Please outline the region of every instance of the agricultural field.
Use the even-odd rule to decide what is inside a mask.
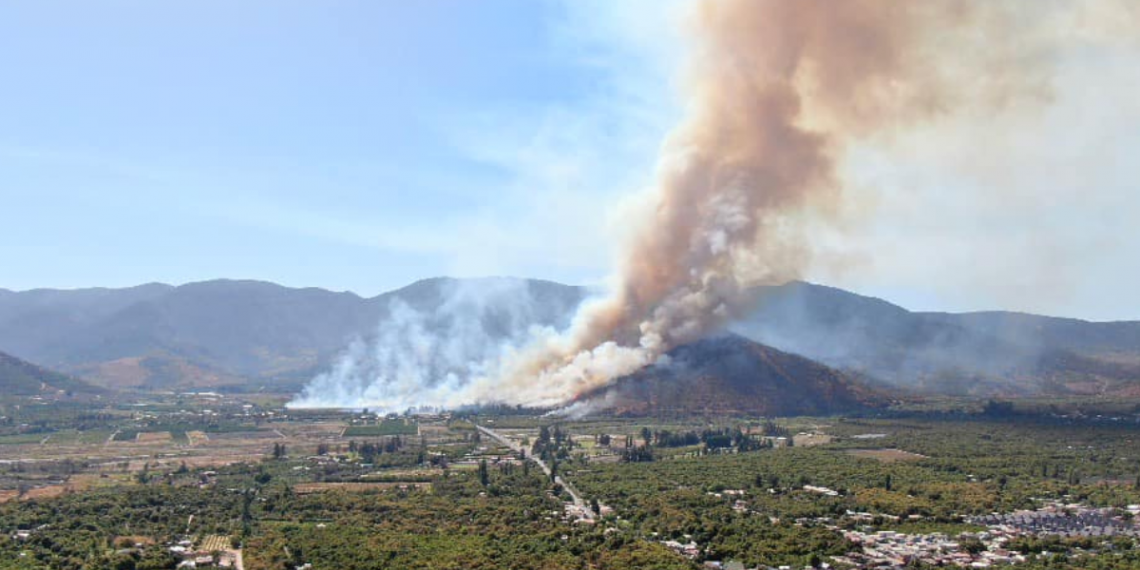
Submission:
[[[429,567],[426,552],[437,568],[698,568],[709,562],[742,564],[744,568],[817,565],[864,567],[905,554],[930,565],[985,561],[1026,567],[1095,568],[1105,559],[1115,568],[1138,568],[1131,505],[1140,505],[1140,429],[1135,421],[1031,415],[1012,419],[909,411],[890,418],[592,418],[574,421],[527,414],[377,418],[345,413],[215,412],[170,410],[110,410],[72,426],[48,423],[33,433],[0,433],[0,506],[0,559],[33,561],[18,568],[122,568],[117,553],[129,552],[136,568],[170,568],[207,542],[251,570],[299,567],[365,568],[378,559],[393,567]],[[1097,521],[1105,536],[1048,536],[1034,527],[994,529],[993,516],[1014,516],[1020,521]],[[1044,551],[1065,553],[1065,559],[1045,558]]]

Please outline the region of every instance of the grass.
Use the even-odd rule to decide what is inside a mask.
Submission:
[[[50,435],[54,437],[57,434],[41,433],[29,433],[27,434],[17,434],[2,436],[0,436],[0,445],[16,445],[38,443]]]
[[[37,444],[48,438],[47,445],[91,445],[104,443],[110,435],[111,430],[93,430],[81,431],[73,429],[66,429],[58,431],[39,433],[13,434],[0,436],[0,445],[18,445]]]

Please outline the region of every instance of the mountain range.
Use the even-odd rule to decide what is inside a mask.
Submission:
[[[491,337],[516,335],[520,326],[566,326],[577,305],[591,293],[588,289],[539,280],[499,278],[477,280],[433,278],[373,297],[313,288],[296,289],[259,281],[216,280],[177,286],[150,284],[121,289],[0,291],[0,351],[81,378],[101,388],[149,390],[211,389],[245,391],[295,392],[313,376],[327,369],[354,339],[372,339],[393,321],[395,307],[433,313],[433,320],[446,319],[454,291],[509,286],[519,291],[486,297],[496,305],[482,310],[483,332]],[[815,284],[796,282],[752,289],[752,302],[728,328],[738,336],[678,348],[688,361],[710,362],[700,354],[742,353],[744,360],[804,371],[804,377],[823,378],[832,373],[808,366],[808,358],[843,375],[835,380],[847,386],[852,377],[870,385],[906,393],[990,395],[1140,395],[1140,322],[1096,322],[1005,312],[951,314],[913,312],[885,301]],[[731,385],[746,375],[739,370],[705,369],[706,377],[726,378]],[[632,386],[650,386],[668,374],[646,370]],[[863,396],[852,391],[851,402]]]
[[[530,319],[535,323],[563,325],[587,293],[585,289],[538,280],[432,278],[370,298],[315,288],[290,288],[266,282],[242,280],[216,280],[177,286],[151,284],[121,289],[35,290],[20,292],[0,290],[0,349],[38,364],[82,377],[96,384],[115,389],[179,390],[204,388],[245,391],[262,390],[291,393],[328,366],[354,339],[373,337],[389,318],[395,302],[414,311],[434,313],[461,289],[487,289],[507,282],[522,294],[495,297],[501,310],[487,310],[489,320],[512,309],[508,300],[528,302]],[[501,319],[484,327],[493,333],[509,325]]]

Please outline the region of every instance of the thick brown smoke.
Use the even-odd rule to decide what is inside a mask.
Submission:
[[[835,163],[851,140],[880,136],[950,112],[967,101],[974,107],[1002,107],[1029,96],[1048,97],[1046,76],[1036,51],[1010,33],[1018,28],[1010,15],[993,6],[957,1],[811,0],[707,0],[694,13],[696,47],[687,78],[688,116],[664,144],[652,208],[641,217],[618,270],[615,293],[584,308],[569,334],[535,344],[506,364],[504,375],[475,385],[475,398],[531,404],[556,404],[656,360],[670,348],[697,338],[721,325],[741,305],[744,289],[753,284],[782,282],[799,277],[811,259],[812,244],[805,225],[838,218],[843,197]],[[1027,3],[1017,3],[1025,12],[1037,9]]]

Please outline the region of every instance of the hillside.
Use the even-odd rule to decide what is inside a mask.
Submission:
[[[737,335],[727,334],[699,341],[670,350],[668,363],[649,366],[606,387],[583,396],[579,400],[617,413],[656,415],[690,415],[694,414],[725,415],[737,414],[775,416],[796,415],[825,415],[876,407],[887,403],[885,397],[833,369],[805,358],[753,342]]]
[[[297,289],[264,282],[219,280],[177,286],[150,284],[124,289],[39,290],[19,292],[0,290],[0,346],[17,357],[85,378],[104,387],[155,390],[205,388],[226,390],[294,392],[319,373],[327,371],[354,339],[371,340],[396,331],[475,336],[484,344],[517,337],[532,325],[565,326],[588,290],[546,281],[508,278],[470,279],[434,278],[370,298],[313,288]],[[912,312],[888,302],[825,286],[796,282],[781,286],[755,288],[753,306],[730,328],[733,332],[782,351],[799,354],[888,388],[923,393],[988,396],[1061,395],[1140,395],[1140,322],[1103,323],[1003,312],[957,314]]]
[[[325,368],[353,339],[373,337],[389,318],[394,302],[416,311],[435,313],[460,291],[511,287],[508,304],[487,312],[491,333],[506,327],[563,322],[584,295],[583,289],[535,280],[508,279],[458,280],[441,278],[425,280],[372,298],[314,288],[296,289],[265,282],[220,280],[174,286],[155,284],[127,289],[41,290],[0,294],[0,343],[20,357],[83,376],[101,385],[115,388],[168,389],[202,388],[293,391]],[[518,324],[511,319],[525,303],[527,310]]]
[[[1140,323],[1132,321],[1092,322],[1077,319],[1050,317],[1014,312],[991,311],[958,314],[944,313],[919,313],[929,321],[941,322],[971,330],[988,336],[1004,338],[1024,344],[1066,348],[1073,351],[1111,359],[1115,358],[1126,361],[1140,362]]]
[[[99,394],[106,391],[75,378],[45,369],[0,351],[0,395],[12,396],[56,395],[62,392],[67,395],[90,395]]]
[[[912,312],[879,299],[862,296],[834,288],[798,282],[776,287],[756,288],[754,309],[731,329],[760,342],[878,380],[882,385],[928,393],[967,395],[1130,395],[1140,393],[1140,322],[1095,323],[1077,320],[1006,313],[945,314]]]

